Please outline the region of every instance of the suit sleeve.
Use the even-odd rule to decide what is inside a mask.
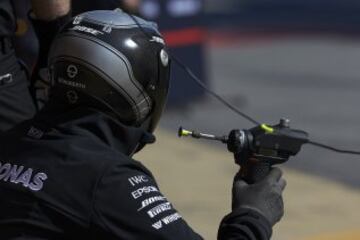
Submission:
[[[31,79],[30,89],[31,93],[37,102],[37,107],[41,108],[46,101],[47,103],[50,83],[48,72],[47,65],[48,54],[50,50],[52,42],[64,24],[70,21],[71,17],[70,13],[51,21],[39,20],[31,17],[30,13],[29,17],[34,27],[34,28],[39,41],[39,51],[37,61],[34,68],[32,72]]]
[[[41,20],[35,18],[34,19],[30,13],[29,15],[29,19],[30,19],[32,24],[33,24],[34,29],[39,41],[39,54],[36,68],[42,68],[47,66],[47,58],[51,45],[52,41],[53,41],[57,34],[64,25],[71,20],[71,15],[70,13],[68,14],[60,17],[54,20],[49,21]]]
[[[160,191],[150,172],[144,168],[131,165],[126,166],[120,165],[114,167],[102,177],[95,192],[93,203],[93,223],[100,232],[107,233],[106,239],[122,239],[133,240],[137,239],[160,240],[185,240],[198,240],[203,239],[191,229],[183,219],[181,215],[176,211],[171,203]]]
[[[238,209],[237,211],[233,212],[226,216],[225,216],[220,225],[218,233],[218,240],[270,240],[272,233],[272,229],[270,223],[261,215],[255,211],[248,209]]]

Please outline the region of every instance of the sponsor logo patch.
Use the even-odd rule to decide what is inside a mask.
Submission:
[[[142,201],[141,206],[138,210],[139,211],[140,211],[146,207],[152,204],[153,203],[161,201],[165,201],[167,199],[163,196],[154,196],[156,197],[151,197]]]
[[[142,175],[137,175],[139,176],[135,176],[128,178],[128,180],[132,186],[135,186],[139,184],[148,182],[149,181],[146,176]]]
[[[86,87],[86,85],[82,83],[72,81],[68,80],[65,79],[60,77],[58,80],[58,84],[59,83],[69,86],[77,88],[85,89]]]
[[[132,195],[134,199],[136,199],[144,195],[145,194],[147,194],[153,192],[159,192],[159,191],[156,187],[152,186],[146,186],[141,188],[140,188],[132,192],[131,195]]]
[[[69,30],[72,30],[84,32],[89,33],[96,36],[100,34],[103,35],[101,34],[105,34],[104,33],[100,31],[89,27],[78,25],[75,26],[71,29]]]
[[[147,212],[148,215],[152,218],[153,218],[161,213],[172,209],[171,204],[168,202],[161,204],[155,207],[148,211]]]
[[[152,223],[152,227],[156,229],[157,230],[161,229],[164,225],[167,225],[173,222],[177,221],[177,220],[182,218],[180,214],[179,213],[175,213],[165,217],[158,221],[153,224]]]
[[[39,191],[43,188],[44,182],[44,181],[48,179],[48,175],[42,172],[34,173],[34,170],[31,168],[26,168],[23,166],[13,165],[9,163],[4,163],[4,164],[0,162],[0,181],[16,184],[20,184],[24,187],[29,189],[33,191]]]

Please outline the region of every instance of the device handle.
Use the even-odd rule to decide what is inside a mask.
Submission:
[[[253,158],[252,158],[247,161],[247,163],[242,165],[240,171],[240,175],[248,184],[252,184],[260,181],[266,177],[269,173],[271,169],[271,165],[269,161],[261,161],[257,159]]]

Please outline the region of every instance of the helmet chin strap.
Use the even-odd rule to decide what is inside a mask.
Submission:
[[[141,124],[141,128],[145,130],[143,135],[136,147],[134,149],[130,156],[132,156],[136,153],[143,149],[147,144],[150,144],[155,143],[156,139],[156,137],[152,134],[150,130],[151,122],[151,118],[149,117],[147,117],[145,121]]]

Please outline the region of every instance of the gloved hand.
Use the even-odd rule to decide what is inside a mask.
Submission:
[[[273,168],[268,175],[262,180],[253,184],[248,184],[240,178],[240,173],[235,176],[233,188],[233,200],[232,205],[233,211],[246,208],[256,211],[265,217],[269,222],[272,226],[281,219],[284,213],[284,206],[282,197],[282,193],[286,185],[286,181],[282,177],[282,171],[278,168]]]
[[[31,82],[30,89],[33,97],[36,103],[37,109],[40,110],[48,100],[49,98],[49,93],[51,85],[49,73],[47,68],[40,68],[40,69],[36,66],[31,77]]]

